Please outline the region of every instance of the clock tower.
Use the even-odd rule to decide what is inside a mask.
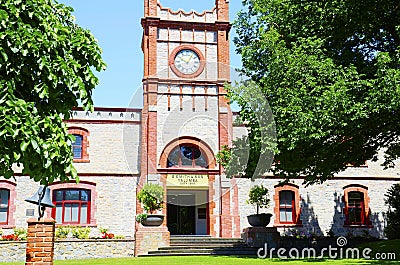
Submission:
[[[237,201],[238,193],[234,180],[226,179],[223,173],[223,168],[216,163],[215,154],[225,145],[230,145],[232,137],[232,114],[227,100],[224,84],[230,80],[229,53],[229,33],[231,26],[229,19],[229,0],[216,0],[214,8],[200,12],[175,11],[162,5],[162,0],[144,0],[144,17],[141,22],[143,29],[142,49],[144,54],[144,66],[143,89],[144,104],[142,112],[141,171],[137,191],[141,189],[145,183],[157,183],[163,186],[165,191],[164,208],[159,213],[165,216],[162,226],[156,227],[147,227],[138,223],[136,230],[136,242],[144,240],[146,233],[159,234],[158,247],[169,244],[169,237],[175,235],[206,235],[229,238],[240,237],[240,224]],[[137,203],[136,214],[143,213],[142,204]],[[138,253],[145,251],[139,242],[136,247]]]

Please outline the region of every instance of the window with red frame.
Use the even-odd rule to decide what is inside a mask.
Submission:
[[[197,146],[191,145],[181,145],[172,150],[168,157],[167,167],[171,168],[175,167],[192,168],[208,168],[207,160],[201,151]]]
[[[350,225],[360,225],[364,224],[365,216],[364,198],[364,194],[362,192],[352,191],[348,193],[347,204],[347,223]]]
[[[295,221],[295,196],[293,191],[288,191],[284,190],[279,192],[279,219],[280,223],[294,223]]]
[[[63,224],[90,224],[90,215],[91,197],[90,190],[82,189],[63,189],[59,190],[53,190],[53,202],[56,206],[53,210],[53,217],[56,221],[56,223]]]
[[[83,136],[78,134],[73,134],[74,138],[75,136],[75,140],[72,144],[73,154],[73,158],[76,159],[82,159],[83,157]]]
[[[6,189],[0,189],[0,224],[8,224],[9,210],[9,205],[10,191]]]

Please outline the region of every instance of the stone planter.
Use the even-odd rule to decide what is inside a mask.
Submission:
[[[147,218],[140,223],[144,226],[159,226],[163,223],[164,217],[164,215],[150,214],[148,214]]]
[[[272,216],[272,214],[268,213],[262,213],[260,214],[256,214],[247,216],[248,222],[252,227],[266,227],[269,223]]]

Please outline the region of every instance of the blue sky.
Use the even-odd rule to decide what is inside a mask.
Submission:
[[[81,26],[90,30],[99,42],[103,52],[102,56],[107,64],[107,70],[96,74],[100,80],[100,84],[94,91],[93,95],[95,106],[100,107],[128,107],[132,97],[138,89],[141,89],[141,80],[143,76],[143,55],[141,49],[142,28],[140,24],[140,20],[143,16],[143,0],[59,0],[59,2],[73,7],[75,11],[73,14],[76,18],[76,22]],[[164,7],[171,7],[174,11],[180,8],[186,11],[195,10],[199,12],[212,9],[216,0],[159,0]],[[242,7],[241,0],[230,0],[230,18],[232,22],[235,18],[237,13]],[[233,67],[237,67],[241,64],[239,56],[235,55],[233,43],[231,45],[231,63]],[[135,97],[141,98],[140,90]],[[231,34],[231,41],[233,38],[233,34]],[[129,106],[132,107],[141,107],[139,106]]]

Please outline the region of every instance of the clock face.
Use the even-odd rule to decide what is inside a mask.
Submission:
[[[181,49],[176,55],[174,59],[174,64],[177,70],[183,74],[188,75],[195,73],[200,67],[200,59],[198,54],[194,51],[190,49]]]

